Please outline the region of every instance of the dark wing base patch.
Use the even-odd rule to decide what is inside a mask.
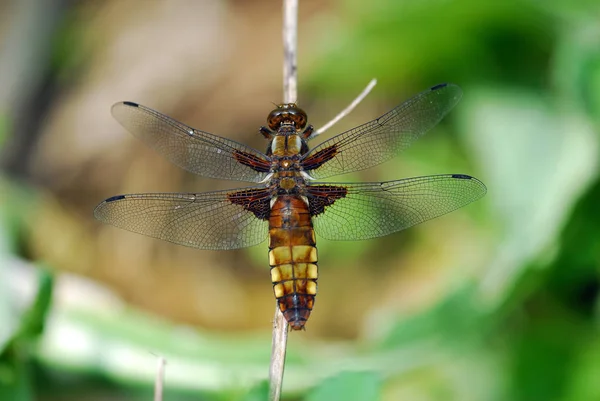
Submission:
[[[309,171],[317,168],[321,166],[325,163],[334,158],[338,154],[337,147],[337,143],[332,145],[318,151],[306,158],[302,161],[302,165],[305,171]]]
[[[271,166],[265,159],[258,157],[254,154],[238,150],[233,150],[233,156],[239,163],[249,167],[255,171],[263,173],[267,173],[270,172]]]
[[[309,209],[311,216],[317,216],[323,213],[326,207],[334,204],[336,200],[343,198],[347,195],[347,190],[345,187],[332,185],[316,185],[307,187],[309,203]]]
[[[232,192],[227,195],[228,199],[234,204],[242,206],[246,210],[252,212],[259,220],[268,220],[270,215],[270,197],[267,189],[252,189],[248,190],[243,190]]]

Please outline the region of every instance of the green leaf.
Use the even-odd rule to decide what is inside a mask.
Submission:
[[[552,72],[558,100],[568,107],[585,112],[597,122],[600,122],[600,30],[594,20],[587,23],[583,22],[574,24],[573,28],[560,37],[553,61]]]
[[[28,363],[24,360],[24,356],[18,353],[14,353],[8,358],[0,358],[0,400],[23,401],[34,400],[31,380],[31,374]]]
[[[567,385],[565,400],[571,401],[586,400],[596,400],[600,399],[600,380],[597,379],[600,377],[600,350],[600,341],[596,340],[590,344],[586,344],[586,348],[579,354],[570,369],[572,373],[569,377],[570,382]]]
[[[379,347],[390,350],[402,347],[415,342],[434,340],[457,345],[466,345],[471,346],[481,343],[490,326],[487,317],[478,304],[477,298],[476,287],[473,283],[469,283],[462,288],[458,289],[429,310],[396,323]]]
[[[20,314],[14,312],[8,309],[3,309],[1,313],[7,313],[9,318],[5,320],[7,327],[11,327],[7,321],[12,321],[13,332],[2,332],[2,341],[0,351],[0,357],[6,353],[14,351],[14,348],[19,346],[22,341],[27,341],[35,338],[43,332],[46,315],[49,310],[51,303],[54,278],[48,271],[43,270],[39,270],[38,281],[38,290],[35,298],[29,308]],[[9,306],[15,301],[7,297],[5,300]]]
[[[241,401],[264,401],[268,399],[269,393],[269,383],[266,381],[261,381],[260,383],[252,388],[248,394],[241,399]]]
[[[21,320],[21,324],[18,335],[21,339],[30,339],[40,335],[43,331],[46,317],[51,305],[53,290],[54,278],[48,270],[39,269],[38,286],[37,296],[31,306],[23,316]]]
[[[578,116],[555,110],[543,97],[528,91],[484,88],[474,90],[466,88],[464,104],[458,110],[465,138],[484,174],[481,178],[488,187],[487,202],[492,205],[491,213],[499,223],[500,238],[495,255],[491,257],[481,288],[482,301],[491,308],[505,301],[519,279],[532,262],[543,256],[551,255],[550,249],[557,237],[570,209],[597,174],[598,158],[598,138],[589,125]]]
[[[348,372],[343,372],[336,376],[325,380],[312,391],[307,397],[307,401],[373,401],[381,399],[381,380],[379,376],[372,372]]]

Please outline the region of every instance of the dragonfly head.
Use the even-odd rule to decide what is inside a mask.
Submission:
[[[290,103],[286,104],[281,104],[269,114],[267,120],[269,128],[275,131],[283,124],[293,124],[297,130],[301,130],[306,126],[307,120],[307,114],[294,103]]]

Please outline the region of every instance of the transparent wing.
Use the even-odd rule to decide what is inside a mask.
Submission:
[[[315,179],[319,179],[350,172],[366,169],[389,160],[408,147],[417,139],[434,126],[457,104],[461,97],[462,91],[458,86],[451,84],[441,84],[421,93],[405,102],[378,118],[336,136],[318,145],[307,154],[303,160],[304,169]]]
[[[123,229],[183,245],[202,249],[221,250],[241,248],[258,244],[266,239],[268,233],[269,195],[265,187],[251,187],[237,190],[210,192],[197,194],[191,193],[165,193],[120,195],[109,198],[98,205],[94,211],[95,217],[101,221]]]
[[[458,174],[419,177],[378,183],[358,183],[354,184],[334,183],[329,184],[317,183],[308,187],[308,197],[316,233],[329,240],[360,240],[383,236],[421,223],[453,211],[482,197],[486,192],[486,186],[474,177]]]
[[[120,124],[137,137],[175,164],[193,173],[212,178],[227,179],[250,182],[261,182],[269,172],[270,162],[267,156],[256,150],[237,142],[189,127],[171,118],[144,106],[130,102],[121,102],[114,105],[111,110],[114,117]]]

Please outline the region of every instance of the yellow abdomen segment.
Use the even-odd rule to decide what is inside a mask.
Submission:
[[[270,218],[269,263],[271,267],[271,276],[275,297],[284,316],[294,330],[302,329],[312,310],[317,289],[318,270],[317,265],[317,252],[314,233],[308,207],[301,198],[289,195],[277,197],[272,207]]]

